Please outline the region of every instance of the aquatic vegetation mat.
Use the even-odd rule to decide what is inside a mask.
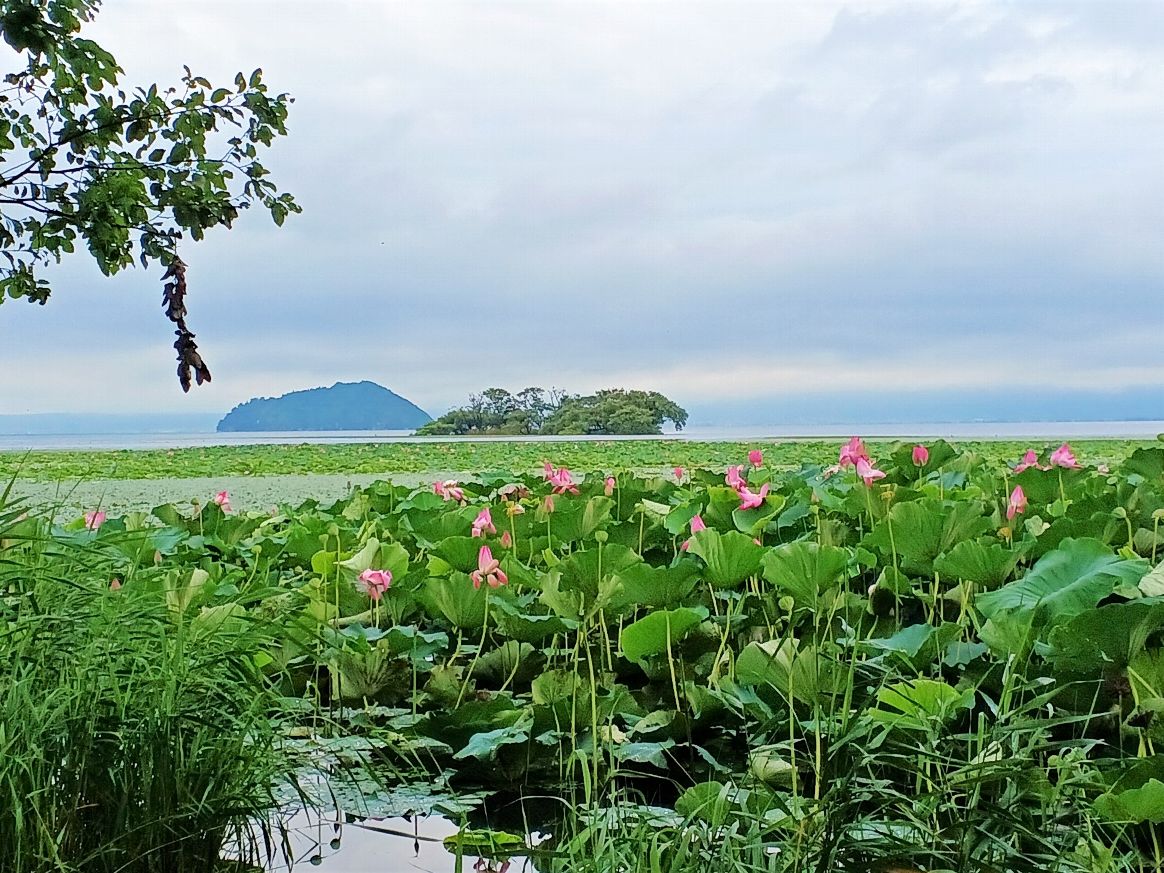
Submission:
[[[105,554],[104,577],[77,583],[96,601],[150,597],[193,627],[261,620],[273,636],[249,656],[282,701],[295,701],[286,740],[328,775],[318,798],[355,822],[435,812],[464,823],[451,848],[496,869],[528,857],[538,870],[1119,871],[1164,869],[1158,824],[1164,821],[1164,722],[1164,446],[1140,446],[1113,463],[1064,446],[1016,452],[1007,460],[941,442],[873,446],[854,440],[823,458],[791,466],[754,447],[713,466],[676,466],[657,476],[606,467],[581,472],[548,454],[536,472],[486,472],[417,486],[378,481],[334,502],[309,501],[268,512],[234,512],[227,493],[114,518],[91,514],[50,530],[43,518],[11,522],[6,537],[34,534]],[[481,813],[502,807],[522,810],[520,826]],[[538,828],[553,836],[535,847],[524,837]]]

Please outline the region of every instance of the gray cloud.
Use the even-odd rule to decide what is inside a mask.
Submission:
[[[0,388],[0,403],[16,412],[76,408],[222,410],[248,397],[354,378],[374,378],[437,411],[487,384],[558,384],[574,390],[636,382],[693,402],[881,382],[885,390],[986,390],[1001,384],[1118,389],[1164,383],[1164,352],[1150,339],[1164,329],[1164,255],[1159,244],[1164,181],[1157,144],[1164,140],[1164,31],[1151,4],[1058,3],[546,4],[124,1],[104,8],[92,33],[114,51],[132,81],[174,79],[174,58],[217,80],[262,63],[272,86],[296,94],[291,136],[276,145],[269,164],[307,210],[278,231],[257,214],[189,249],[192,324],[215,371],[215,384],[184,399],[174,383],[157,277],[135,273],[107,282],[77,259],[57,270],[59,295],[42,311],[11,302],[0,308],[0,368],[24,377]]]

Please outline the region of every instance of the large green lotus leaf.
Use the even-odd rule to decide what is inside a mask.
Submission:
[[[1138,583],[1138,588],[1145,597],[1152,597],[1164,595],[1164,562],[1162,562],[1148,572]]]
[[[377,566],[377,560],[380,554],[381,542],[375,538],[369,538],[360,550],[346,559],[338,561],[337,564],[357,576],[370,568],[383,569]],[[313,569],[317,561],[313,557]]]
[[[887,638],[863,640],[862,647],[872,651],[895,654],[904,659],[916,668],[932,664],[961,633],[961,627],[954,622],[947,622],[937,627],[927,624],[914,625],[904,628]]]
[[[997,542],[991,543],[978,540],[967,540],[957,544],[934,561],[934,571],[945,577],[971,582],[986,589],[997,588],[1006,582],[1025,553],[1024,549],[1010,549]]]
[[[566,589],[561,583],[561,572],[556,568],[541,576],[542,589],[538,599],[560,617],[575,623],[582,619],[586,605],[584,594],[579,591]]]
[[[691,519],[700,513],[702,506],[698,501],[679,505],[670,510],[665,519],[664,526],[669,533],[675,536],[684,536],[688,533]]]
[[[619,585],[611,601],[611,609],[620,613],[632,607],[645,606],[654,608],[675,606],[685,598],[696,586],[701,571],[697,561],[682,559],[675,564],[665,567],[655,567],[640,561],[617,571]]]
[[[715,530],[710,529],[697,532],[690,540],[689,553],[702,558],[706,566],[702,576],[713,585],[719,587],[734,587],[758,573],[764,552],[763,548],[755,544],[750,537],[737,531],[732,531],[722,534]]]
[[[454,572],[447,578],[431,577],[426,580],[422,594],[423,598],[429,603],[454,626],[463,630],[479,629],[485,621],[487,586],[476,589],[467,574]]]
[[[670,765],[664,753],[668,749],[673,748],[676,744],[674,740],[668,738],[658,742],[635,742],[616,744],[610,749],[617,760],[624,762],[650,764],[660,769],[667,769]]]
[[[545,658],[531,644],[514,640],[507,640],[498,647],[480,656],[472,666],[472,677],[490,679],[502,684],[513,676],[518,682],[528,681],[538,675],[539,667],[544,666]]]
[[[440,740],[457,749],[462,748],[474,734],[516,725],[527,716],[528,708],[518,706],[506,695],[495,695],[486,699],[468,698],[455,708],[451,705],[433,709],[416,724],[416,731],[422,735]]]
[[[737,507],[732,513],[732,518],[735,529],[754,537],[758,535],[767,527],[770,522],[780,514],[786,502],[786,498],[779,494],[769,493],[761,506],[752,509],[742,510]]]
[[[1164,475],[1164,448],[1158,447],[1137,448],[1123,463],[1120,467],[1120,471],[1126,475],[1133,474],[1141,476],[1147,480],[1160,480]]]
[[[786,504],[776,520],[777,529],[794,526],[811,515],[811,503],[807,496],[802,494],[798,499]]]
[[[430,548],[450,537],[467,536],[471,531],[472,523],[481,509],[477,506],[469,506],[454,508],[450,502],[439,508],[427,511],[411,510],[401,515],[402,527],[413,533],[418,545],[423,548]]]
[[[642,563],[642,558],[628,547],[609,543],[582,551],[575,552],[561,562],[557,568],[560,574],[561,587],[566,590],[581,592],[590,603],[598,597],[604,579],[617,575],[628,568]]]
[[[1093,806],[1098,814],[1109,821],[1141,823],[1145,822],[1160,823],[1164,822],[1164,783],[1156,779],[1151,779],[1141,787],[1120,792],[1109,792],[1097,798]]]
[[[551,669],[543,672],[531,681],[531,695],[533,703],[540,706],[551,706],[560,702],[569,702],[590,697],[590,684],[586,675],[567,669]]]
[[[623,628],[620,637],[621,648],[628,660],[637,661],[649,656],[661,654],[667,651],[669,645],[673,647],[684,635],[708,617],[708,610],[701,606],[693,608],[682,607],[671,610],[658,610]]]
[[[1034,612],[1023,609],[998,610],[980,628],[979,637],[997,657],[1004,659],[1011,655],[1024,655],[1032,644]]]
[[[1034,612],[1036,625],[1057,624],[1091,609],[1121,585],[1135,586],[1148,571],[1148,562],[1142,559],[1128,559],[1117,556],[1108,547],[1093,539],[1065,539],[1057,549],[1044,555],[1024,577],[995,591],[982,594],[975,601],[980,613],[989,619],[1004,609]]]
[[[407,670],[400,670],[386,647],[374,646],[358,651],[341,650],[336,654],[333,675],[337,696],[344,700],[364,700],[374,697],[389,686],[406,681]]]
[[[973,705],[974,693],[972,689],[960,691],[945,682],[926,678],[921,678],[895,683],[877,690],[877,698],[880,708],[868,710],[869,717],[890,726],[919,730],[931,729],[933,721],[946,721],[960,709],[968,709]]]
[[[891,556],[896,550],[902,569],[925,577],[932,574],[934,559],[960,542],[975,539],[990,528],[990,520],[984,516],[984,508],[980,502],[969,500],[939,500],[927,498],[919,500],[895,503],[887,515],[863,541],[863,545],[876,547],[883,555]]]
[[[823,657],[814,645],[800,647],[795,639],[781,641],[755,642],[748,644],[738,657],[735,668],[735,678],[740,684],[774,688],[786,699],[811,704],[820,700],[822,696],[835,690],[839,681],[835,674],[834,665]]]
[[[817,542],[803,540],[778,546],[767,551],[762,560],[764,578],[784,593],[791,595],[796,605],[803,607],[813,607],[821,593],[834,587],[845,574],[850,560],[849,550],[833,546],[820,546]]]
[[[615,504],[613,499],[602,496],[591,497],[583,502],[578,498],[572,498],[562,495],[555,497],[555,511],[548,514],[550,531],[553,537],[563,543],[574,543],[590,538],[596,531],[610,520]]]
[[[434,546],[431,551],[453,569],[462,573],[469,573],[477,569],[480,548],[485,544],[484,539],[467,536],[450,536]]]
[[[711,781],[692,785],[675,800],[675,810],[687,820],[697,820],[705,823],[714,829],[723,828],[735,809],[735,802],[740,794],[739,789],[717,781]]]
[[[550,637],[576,628],[576,622],[569,621],[555,614],[536,614],[523,607],[504,598],[498,598],[490,601],[494,610],[493,617],[501,631],[506,637],[523,642],[538,643]]]
[[[1149,637],[1164,625],[1164,597],[1150,597],[1123,603],[1109,604],[1076,616],[1066,623],[1052,629],[1048,637],[1051,648],[1050,657],[1056,664],[1082,670],[1099,670],[1109,666],[1124,667],[1143,650]]]
[[[913,450],[916,443],[907,443],[897,446],[890,455],[893,464],[908,477],[914,474],[918,477],[923,477],[938,469],[956,456],[957,452],[949,443],[941,438],[930,443],[925,444],[929,454],[927,464],[919,466],[913,462]]]
[[[736,527],[733,515],[740,505],[740,499],[737,492],[732,488],[721,485],[708,487],[707,492],[708,502],[702,514],[704,520],[708,527],[725,531],[732,530]]]
[[[425,632],[412,625],[397,626],[387,629],[378,644],[387,648],[390,653],[395,656],[406,655],[415,661],[427,663],[427,659],[438,652],[444,651],[449,645],[448,635],[442,631]]]
[[[514,724],[501,728],[472,735],[464,747],[454,755],[454,759],[461,760],[472,758],[484,761],[495,760],[500,749],[507,745],[518,745],[527,743],[529,739],[528,729],[532,724],[532,715],[526,714]]]
[[[445,499],[428,488],[419,490],[395,504],[396,511],[401,512],[412,509],[423,511],[438,511],[445,508]]]

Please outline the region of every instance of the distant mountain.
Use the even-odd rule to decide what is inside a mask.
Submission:
[[[217,432],[275,431],[411,430],[430,422],[432,418],[416,405],[370,380],[356,383],[338,383],[328,388],[320,388],[291,392],[276,398],[254,398],[232,409],[217,425]]]

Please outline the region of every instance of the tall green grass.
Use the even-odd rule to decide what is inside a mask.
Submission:
[[[13,873],[188,873],[227,869],[219,857],[226,846],[234,856],[253,861],[278,851],[278,835],[266,822],[276,802],[276,784],[290,777],[295,765],[280,744],[279,699],[258,665],[270,637],[262,623],[228,604],[200,610],[192,597],[165,595],[174,580],[154,570],[149,551],[129,533],[111,546],[95,546],[86,531],[50,536],[46,521],[0,508],[0,833],[0,870]],[[110,549],[142,556],[114,587]]]

